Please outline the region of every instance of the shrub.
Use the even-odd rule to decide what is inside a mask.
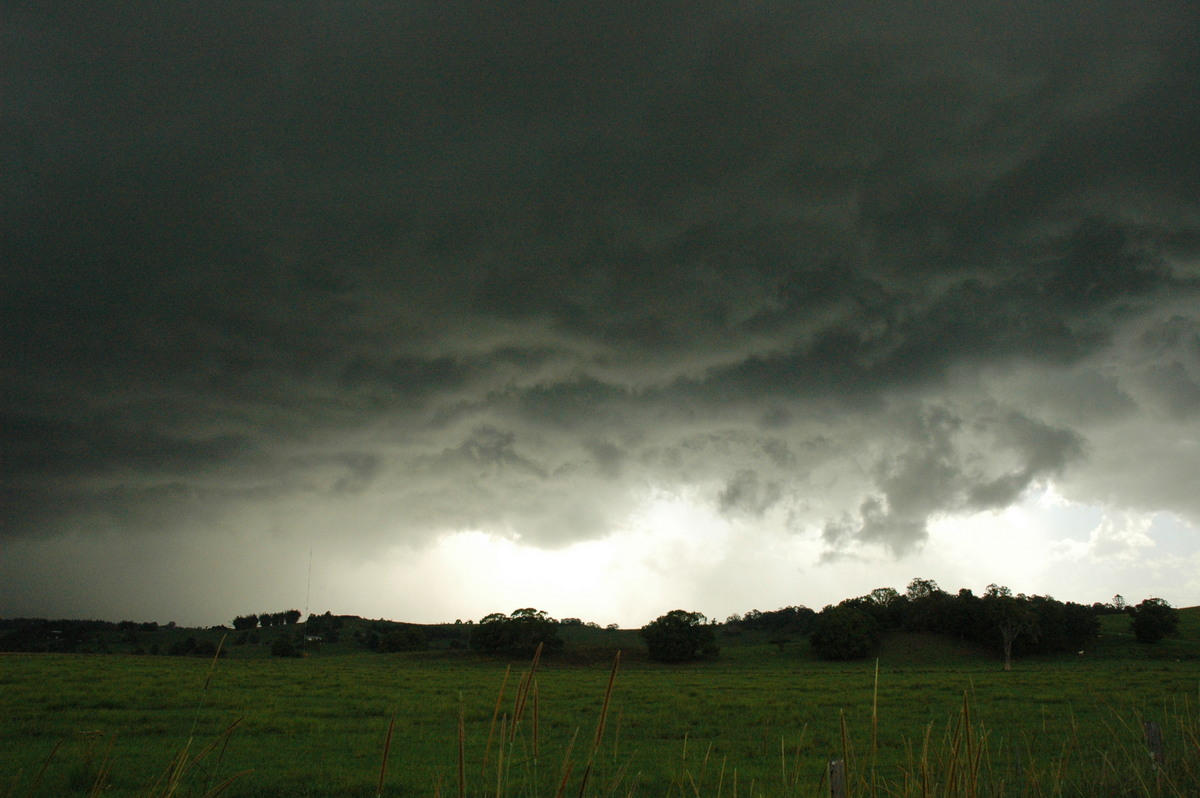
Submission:
[[[424,633],[416,627],[409,626],[389,631],[379,638],[376,650],[381,653],[390,653],[420,650],[426,648],[427,642]]]
[[[185,640],[177,641],[171,644],[168,649],[168,655],[173,656],[185,656],[194,652],[197,644],[195,637],[189,637]]]
[[[270,652],[273,657],[300,657],[301,653],[295,644],[290,635],[282,635],[274,640],[271,645]]]
[[[216,643],[210,640],[198,641],[193,648],[191,653],[196,656],[205,657],[212,657],[216,655],[218,651]]]

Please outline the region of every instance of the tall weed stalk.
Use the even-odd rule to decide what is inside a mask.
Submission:
[[[559,798],[573,793],[580,798],[589,795],[619,796],[618,786],[627,768],[617,767],[611,780],[597,780],[621,653],[616,654],[601,703],[598,718],[575,786],[576,763],[574,756],[579,729],[567,741],[561,764],[553,776],[542,775],[540,761],[543,750],[540,709],[540,694],[536,677],[542,653],[540,644],[533,656],[529,669],[519,678],[509,711],[505,711],[505,696],[512,670],[507,668],[495,702],[478,772],[488,785],[485,792],[472,793],[468,788],[465,774],[476,770],[467,763],[467,733],[464,708],[460,702],[457,765],[458,798],[465,798],[469,795],[489,795],[501,798],[544,795]],[[434,785],[436,794],[441,795],[440,783]]]

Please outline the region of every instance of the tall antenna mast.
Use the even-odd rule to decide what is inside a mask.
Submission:
[[[303,633],[300,640],[300,647],[302,651],[306,648],[308,640],[308,632],[307,623],[310,613],[311,582],[312,564],[312,556],[313,548],[310,546],[305,605],[303,621],[304,627]]]
[[[311,592],[312,557],[313,551],[313,547],[310,546],[310,553],[308,567],[308,573],[306,590],[305,613],[305,623],[309,615],[309,611]]]

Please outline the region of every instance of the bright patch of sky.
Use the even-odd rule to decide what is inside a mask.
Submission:
[[[773,517],[761,522],[728,519],[693,491],[649,491],[622,529],[604,538],[548,550],[524,543],[517,537],[470,529],[445,535],[423,550],[396,547],[383,557],[315,578],[314,612],[333,605],[345,611],[422,621],[477,620],[484,614],[534,606],[556,616],[635,628],[674,608],[693,610],[720,619],[752,609],[768,610],[792,604],[819,608],[887,585],[902,591],[913,577],[934,578],[947,592],[966,587],[979,595],[994,581],[1020,592],[1048,594],[1065,601],[1106,602],[1119,592],[1132,602],[1163,593],[1163,584],[1187,583],[1194,592],[1199,581],[1186,575],[1198,563],[1187,552],[1198,531],[1171,514],[1116,512],[1068,500],[1050,483],[1029,492],[1021,502],[1001,511],[934,519],[928,541],[921,550],[897,560],[869,550],[825,560],[815,530],[797,534]],[[365,596],[344,585],[387,586]],[[1195,593],[1163,595],[1174,603],[1189,601]]]

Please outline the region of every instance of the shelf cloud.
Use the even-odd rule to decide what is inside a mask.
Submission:
[[[936,3],[919,11],[889,3],[467,3],[159,6],[124,2],[62,10],[17,3],[0,12],[5,67],[0,70],[0,250],[0,432],[0,615],[103,614],[219,622],[239,612],[301,603],[306,560],[315,555],[320,609],[429,620],[481,616],[522,595],[515,578],[484,596],[438,552],[465,535],[526,551],[544,569],[584,569],[577,547],[607,544],[641,582],[610,575],[609,599],[556,582],[529,600],[554,613],[641,624],[682,601],[708,599],[712,614],[787,604],[818,605],[918,574],[977,589],[992,581],[1082,602],[1140,589],[1184,604],[1200,602],[1200,99],[1200,11],[1192,3]],[[1047,495],[1092,521],[1049,526],[1029,572],[987,574],[986,555],[950,561],[934,537],[954,519],[991,519],[991,535],[1011,534],[1008,509],[1048,513]],[[430,569],[412,595],[361,569],[391,560]],[[1129,543],[1140,553],[1113,572],[1084,579],[1090,561]],[[684,505],[672,523],[652,508]],[[693,568],[655,570],[672,556]]]

